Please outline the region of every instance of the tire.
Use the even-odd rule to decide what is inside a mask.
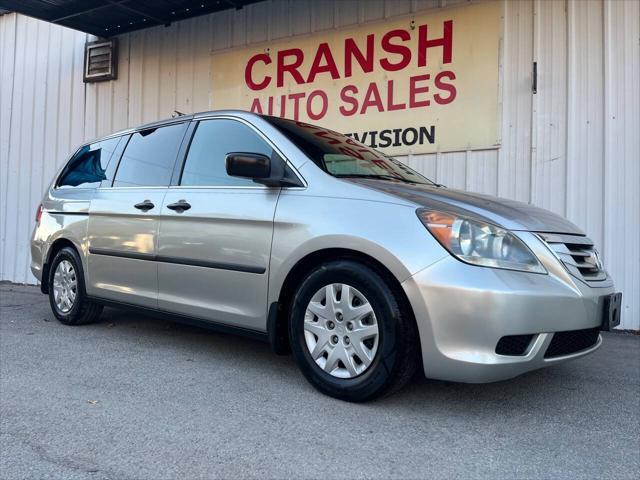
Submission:
[[[323,264],[310,273],[301,284],[293,298],[289,323],[289,335],[293,355],[300,369],[309,382],[321,392],[336,398],[353,402],[363,402],[397,391],[411,379],[416,369],[419,353],[417,328],[413,316],[394,293],[392,286],[376,271],[361,263],[350,260],[336,260]],[[366,333],[376,332],[373,324],[377,325],[377,335],[365,340],[347,342],[349,335],[355,331]],[[336,295],[339,289],[350,292],[349,296],[352,307],[347,303],[336,303],[328,310],[329,297],[343,299],[342,293]],[[360,306],[366,311],[370,307],[373,315],[355,322],[345,322],[348,318],[355,319]],[[321,345],[326,345],[326,350],[318,355]],[[341,345],[341,353],[332,352]],[[335,334],[327,340],[326,332]],[[340,310],[349,310],[349,315],[343,314]],[[336,322],[330,322],[331,315],[335,316]],[[369,358],[363,362],[360,356]],[[339,357],[348,359],[337,361]]]
[[[86,294],[82,264],[76,250],[70,247],[65,247],[56,253],[51,264],[48,281],[50,306],[55,316],[64,325],[82,325],[97,321],[102,311],[103,306],[89,301]],[[58,272],[58,283],[59,287],[55,286],[56,274]],[[68,302],[61,299],[68,298]],[[60,294],[61,287],[64,291]],[[72,283],[75,282],[75,289]]]

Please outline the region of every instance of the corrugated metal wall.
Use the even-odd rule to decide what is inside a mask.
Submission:
[[[504,2],[504,23],[501,58],[502,148],[495,150],[408,156],[406,162],[437,181],[455,187],[527,201],[565,215],[587,231],[603,253],[605,264],[624,293],[623,326],[640,329],[640,3],[635,0],[525,0]],[[272,0],[250,6],[121,36],[118,81],[86,85],[82,83],[82,53],[86,35],[15,14],[0,16],[0,226],[1,230],[0,279],[30,283],[28,240],[40,194],[67,154],[81,141],[122,128],[169,116],[173,110],[192,112],[211,108],[210,51],[299,34],[331,29],[431,8],[445,8],[466,0]],[[531,94],[532,61],[538,62],[538,95]]]

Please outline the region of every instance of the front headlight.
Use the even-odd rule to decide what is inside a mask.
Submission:
[[[435,211],[427,209],[418,209],[417,214],[420,220],[434,237],[454,256],[464,262],[481,266],[514,270],[537,273],[548,273],[544,267],[529,248],[517,237],[513,233],[494,225],[472,218],[445,212]]]

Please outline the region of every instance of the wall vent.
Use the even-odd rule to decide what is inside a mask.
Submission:
[[[110,40],[103,40],[85,43],[84,70],[83,79],[85,83],[102,81],[115,80],[117,77],[117,40],[114,39]]]

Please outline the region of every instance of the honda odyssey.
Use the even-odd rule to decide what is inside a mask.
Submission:
[[[64,324],[79,325],[97,320],[104,305],[134,307],[170,315],[177,319],[266,339],[277,353],[291,352],[306,379],[323,393],[350,401],[364,401],[399,389],[421,364],[427,377],[462,382],[490,382],[592,353],[602,343],[600,333],[619,324],[621,300],[591,241],[579,228],[556,214],[523,203],[450,189],[432,182],[404,164],[337,132],[305,123],[236,111],[218,111],[180,117],[109,135],[79,147],[55,177],[38,209],[31,247],[33,274],[39,279],[55,316]]]

